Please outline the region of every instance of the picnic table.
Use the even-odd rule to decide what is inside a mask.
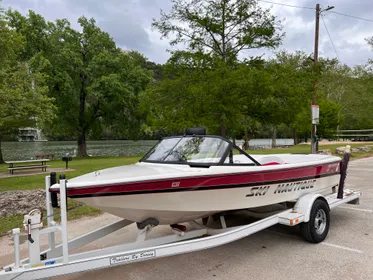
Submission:
[[[5,162],[10,165],[9,166],[8,169],[11,174],[14,174],[14,171],[17,170],[33,169],[37,169],[41,168],[43,170],[41,171],[46,171],[46,169],[49,165],[45,164],[51,159],[38,159],[34,160],[29,160],[13,161],[9,161]],[[22,165],[17,165],[20,164]]]
[[[36,157],[36,159],[54,159],[55,155],[56,154],[37,154]]]

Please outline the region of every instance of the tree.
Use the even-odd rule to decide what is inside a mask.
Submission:
[[[257,1],[247,0],[170,0],[173,4],[172,11],[168,14],[161,12],[161,17],[158,21],[154,20],[152,25],[159,30],[163,38],[173,34],[176,36],[169,42],[172,46],[180,43],[184,43],[190,52],[201,52],[219,57],[226,62],[235,62],[238,56],[241,51],[257,48],[272,48],[276,47],[280,44],[282,35],[278,34],[278,29],[280,29],[280,23],[275,21],[275,17],[269,14],[269,10],[263,10],[257,5]]]
[[[346,93],[346,95],[350,95],[349,100],[351,100],[349,106],[344,115],[342,120],[343,122],[341,126],[345,129],[369,129],[373,127],[373,116],[372,112],[373,100],[373,62],[371,59],[366,65],[356,66],[353,70],[353,74],[349,81],[349,92]]]
[[[50,45],[49,37],[52,24],[45,21],[45,19],[40,15],[29,9],[28,17],[23,16],[21,13],[16,10],[9,9],[6,13],[7,22],[9,26],[19,34],[23,36],[24,40],[24,44],[22,49],[19,55],[19,59],[23,61],[27,61],[33,57],[38,54],[47,57],[46,53],[51,50]]]
[[[259,112],[265,115],[259,119],[272,126],[273,136],[275,140],[277,128],[280,124],[284,124],[288,127],[292,128],[294,143],[297,143],[297,131],[299,128],[299,120],[306,120],[309,125],[311,116],[307,113],[307,118],[302,118],[298,115],[309,111],[311,103],[313,91],[313,85],[314,75],[312,69],[312,63],[309,59],[308,55],[302,52],[290,53],[283,51],[277,53],[274,59],[267,61],[266,68],[271,77],[271,87],[268,91],[269,95],[262,100],[262,110]]]
[[[153,84],[148,90],[142,103],[149,111],[150,121],[155,129],[165,131],[169,133],[183,133],[185,128],[189,126],[205,126],[210,134],[222,134],[221,120],[227,126],[226,135],[234,136],[240,133],[243,128],[245,121],[241,115],[248,112],[247,107],[252,104],[254,88],[259,87],[263,80],[263,76],[258,69],[252,69],[243,63],[229,69],[224,63],[218,64],[209,56],[201,53],[197,61],[197,54],[192,54],[189,61],[184,53],[179,57],[173,56],[164,68],[166,78],[162,82]]]
[[[49,96],[55,98],[55,103],[58,108],[56,121],[48,127],[48,134],[57,137],[74,137],[78,143],[78,156],[87,156],[86,141],[88,137],[99,137],[104,127],[116,135],[134,137],[138,134],[139,129],[138,125],[140,116],[138,96],[151,79],[151,71],[144,70],[140,64],[147,60],[131,53],[126,53],[116,46],[112,38],[96,26],[95,20],[82,17],[77,20],[81,28],[80,32],[73,29],[65,18],[54,22],[46,22],[44,18],[31,10],[26,18],[16,11],[8,11],[9,22],[14,29],[25,37],[25,47],[21,57],[25,59],[36,55],[49,63],[42,71],[46,76],[49,89]]]
[[[334,102],[327,99],[328,98],[323,98],[318,102],[320,109],[320,118],[319,122],[320,122],[317,127],[317,134],[319,138],[334,138],[335,133],[340,121],[338,117],[338,113],[340,110],[340,105]]]
[[[26,125],[37,121],[38,125],[42,127],[46,123],[52,120],[54,107],[52,103],[52,99],[46,96],[48,89],[45,83],[45,76],[40,72],[44,66],[43,60],[36,56],[24,61],[20,59],[21,54],[24,50],[24,38],[14,30],[9,28],[2,12],[0,10],[0,48],[2,51],[0,54],[0,163],[4,163],[1,150],[1,141],[4,136],[16,132],[20,126]]]
[[[322,58],[319,63],[321,72],[322,72],[319,78],[319,91],[325,99],[338,105],[339,109],[334,117],[337,121],[337,126],[331,129],[335,131],[338,130],[340,124],[345,118],[352,114],[356,114],[356,101],[358,93],[358,89],[360,81],[358,83],[353,70],[349,66],[340,64],[337,59]],[[324,125],[321,122],[320,125]]]
[[[236,94],[248,94],[248,90],[238,93],[236,85],[242,82],[242,80],[236,80],[232,73],[236,71],[241,77],[243,68],[239,60],[239,56],[242,51],[258,48],[275,48],[280,44],[282,37],[278,32],[280,28],[280,23],[275,18],[269,14],[269,10],[263,10],[258,6],[256,1],[248,0],[172,0],[173,6],[169,14],[162,12],[160,20],[153,20],[153,26],[159,30],[163,37],[174,36],[170,42],[171,46],[183,43],[187,50],[172,52],[173,56],[170,60],[170,64],[179,65],[177,74],[172,75],[163,82],[160,87],[164,86],[163,94],[170,94],[170,98],[165,95],[161,97],[170,101],[169,106],[180,106],[181,99],[192,100],[194,105],[183,106],[185,117],[193,116],[197,113],[210,112],[214,115],[213,122],[219,126],[219,133],[225,137],[232,128],[232,120],[237,117],[237,106],[244,96]],[[178,98],[171,97],[174,93],[165,89],[170,84],[180,82],[184,79],[188,81],[183,87]],[[192,99],[199,100],[203,98],[204,102],[198,105]],[[202,91],[209,92],[206,96]],[[197,85],[200,90],[196,91]],[[201,97],[197,92],[202,93]],[[198,83],[193,83],[197,79]]]
[[[126,129],[130,130],[134,128],[133,124],[136,120],[139,93],[144,90],[151,77],[149,71],[143,70],[132,57],[122,52],[108,34],[97,27],[94,20],[81,17],[78,21],[82,29],[81,33],[72,29],[68,20],[57,20],[51,31],[51,53],[49,57],[52,67],[50,74],[51,96],[55,97],[58,108],[58,121],[51,126],[55,134],[60,131],[65,134],[75,135],[78,143],[78,156],[87,156],[86,139],[93,130],[105,126],[117,131]]]

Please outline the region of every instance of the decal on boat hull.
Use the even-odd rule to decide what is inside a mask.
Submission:
[[[286,183],[278,184],[275,190],[274,189],[274,194],[284,193],[302,190],[307,189],[311,189],[313,188],[316,181],[316,179],[312,179],[314,180],[307,180],[303,181]],[[270,188],[270,186],[262,186],[260,187],[254,187],[250,189],[250,193],[246,195],[246,197],[259,196],[267,195],[266,194]]]
[[[314,183],[317,181],[314,179],[313,180],[309,180],[298,182],[294,182],[279,184],[275,191],[274,190],[274,194],[283,193],[289,192],[302,190],[306,189],[310,189],[314,187]]]

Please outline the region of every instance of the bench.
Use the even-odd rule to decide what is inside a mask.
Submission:
[[[33,160],[15,161],[11,161],[7,162],[9,165],[8,169],[10,173],[10,174],[14,174],[14,171],[17,170],[21,170],[40,169],[40,167],[42,171],[46,171],[47,167],[51,166],[49,165],[47,165],[46,162],[51,160],[47,159],[39,159],[37,160]],[[18,165],[17,167],[17,164],[27,164],[25,165]]]
[[[14,175],[14,171],[17,170],[33,169],[37,169],[41,168],[43,170],[41,171],[46,171],[47,167],[51,166],[49,165],[32,165],[28,166],[20,166],[9,168],[8,169],[12,175],[13,173]]]
[[[54,159],[55,155],[56,154],[37,154],[36,157],[36,159]]]

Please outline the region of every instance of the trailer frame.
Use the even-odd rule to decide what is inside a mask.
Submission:
[[[45,177],[47,220],[47,227],[43,228],[41,213],[35,210],[24,216],[24,227],[28,234],[29,257],[20,261],[20,228],[12,229],[14,241],[14,263],[5,267],[0,272],[0,280],[21,279],[38,279],[51,277],[126,264],[201,250],[216,247],[248,236],[277,224],[293,226],[310,222],[310,214],[316,202],[320,200],[327,205],[329,210],[346,203],[358,204],[361,192],[348,189],[342,190],[343,198],[338,198],[343,187],[343,182],[339,185],[338,194],[335,189],[331,194],[327,195],[308,193],[300,197],[291,208],[268,216],[246,225],[227,227],[224,213],[219,214],[221,228],[211,228],[197,221],[189,221],[192,229],[186,231],[175,226],[171,227],[171,234],[166,236],[151,238],[149,234],[154,226],[150,223],[138,231],[137,237],[135,242],[80,253],[72,254],[70,252],[100,238],[132,224],[134,222],[123,219],[110,224],[70,240],[68,238],[66,187],[66,179],[60,176],[60,208],[61,222],[57,223],[54,219],[53,202],[49,188],[51,184],[51,175]],[[44,251],[40,250],[40,238],[42,234],[47,234],[49,248]],[[61,231],[62,243],[57,246],[55,232]]]

